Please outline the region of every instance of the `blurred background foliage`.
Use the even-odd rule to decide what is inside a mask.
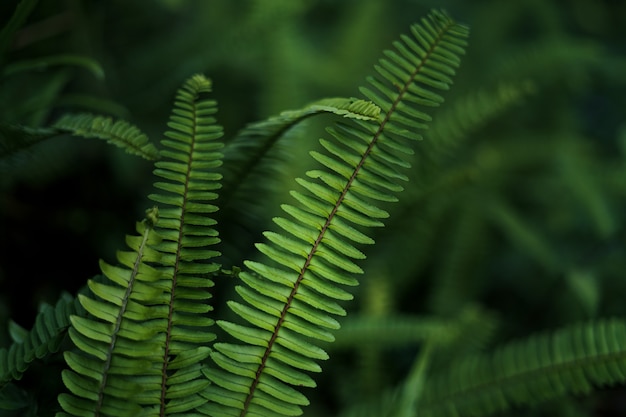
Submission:
[[[86,111],[125,119],[139,126],[156,143],[164,129],[175,90],[190,75],[199,71],[213,79],[226,141],[247,124],[324,97],[355,96],[384,50],[432,7],[445,8],[457,20],[471,25],[470,46],[444,106],[433,113],[434,123],[418,147],[410,182],[385,229],[380,230],[364,264],[365,273],[351,309],[353,317],[405,315],[477,321],[459,349],[476,350],[575,321],[626,314],[626,125],[623,112],[626,108],[626,2],[615,0],[438,0],[307,0],[157,0],[153,1],[39,0],[11,40],[0,45],[0,122],[37,128],[50,125],[67,111]],[[63,291],[74,292],[98,271],[98,258],[111,260],[135,221],[142,218],[153,179],[151,164],[100,142],[57,136],[0,161],[0,318],[29,327],[41,302],[53,303]],[[326,415],[390,387],[404,378],[420,345],[414,341],[388,346],[366,342],[358,349],[339,346],[325,365],[306,415]],[[305,153],[314,148],[330,118],[320,117],[294,129],[282,142],[291,156],[280,164],[269,194],[249,194],[254,210],[221,218],[225,226],[224,267],[240,266],[243,259],[255,256],[252,248],[292,186],[311,160]],[[626,413],[623,390],[615,388],[573,403],[551,402],[524,415],[609,415]],[[0,4],[0,23],[4,28],[18,3],[6,0]],[[4,325],[0,340],[9,342]],[[218,297],[217,316],[224,302]]]

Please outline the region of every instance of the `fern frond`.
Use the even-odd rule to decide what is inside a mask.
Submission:
[[[327,98],[312,103],[309,107],[311,111],[326,112],[335,114],[347,118],[362,120],[377,120],[380,115],[381,109],[376,105],[373,102],[354,98]],[[287,117],[292,112],[287,112],[282,114]]]
[[[71,369],[62,372],[63,381],[72,394],[60,394],[59,402],[64,410],[71,415],[80,416],[88,415],[127,416],[139,415],[142,404],[150,401],[140,395],[144,390],[160,383],[159,369],[152,365],[161,359],[164,348],[158,341],[158,332],[167,314],[167,308],[159,297],[163,290],[153,284],[161,279],[159,272],[146,263],[158,261],[159,254],[148,246],[158,242],[158,238],[153,231],[153,221],[147,220],[136,225],[140,236],[129,236],[126,240],[133,252],[118,252],[118,260],[125,267],[117,267],[101,262],[100,266],[108,281],[102,282],[91,280],[87,283],[94,296],[79,295],[79,300],[88,313],[89,317],[71,316],[70,336],[78,350],[65,352],[65,360]]]
[[[212,297],[208,289],[214,285],[209,276],[220,269],[220,265],[210,260],[220,254],[210,248],[219,242],[218,233],[213,227],[216,221],[208,216],[218,210],[211,202],[217,198],[221,175],[215,171],[221,165],[222,127],[216,124],[217,104],[206,96],[211,90],[211,81],[200,74],[188,79],[177,94],[165,137],[161,142],[164,148],[160,153],[161,160],[155,163],[154,174],[163,180],[154,183],[157,192],[148,197],[160,205],[158,222],[156,228],[163,241],[153,247],[162,254],[159,261],[162,277],[168,284],[165,301],[167,306],[162,343],[163,351],[159,363],[161,380],[159,389],[160,403],[160,415],[173,415],[191,412],[196,407],[206,402],[199,394],[209,383],[202,373],[202,360],[208,357],[209,349],[206,345],[216,337],[209,329],[214,322],[205,315],[212,309],[208,301]]]
[[[212,227],[216,222],[205,215],[217,209],[207,201],[215,200],[220,175],[211,171],[220,165],[221,130],[212,116],[216,111],[215,101],[204,98],[211,88],[211,82],[200,74],[190,78],[178,92],[161,151],[154,173],[164,179],[153,184],[159,192],[148,196],[161,206],[147,211],[147,219],[136,226],[141,236],[128,237],[127,242],[132,251],[118,253],[118,260],[124,267],[117,267],[101,262],[101,269],[110,282],[100,283],[90,281],[89,286],[96,298],[80,297],[81,303],[92,316],[88,318],[72,317],[71,338],[80,351],[66,353],[66,361],[72,370],[63,373],[63,381],[74,395],[63,394],[58,398],[64,410],[72,415],[138,416],[144,413],[163,416],[190,413],[206,401],[200,394],[209,383],[202,373],[202,361],[208,357],[210,349],[205,345],[216,337],[209,329],[214,322],[205,315],[210,309],[208,288],[214,284],[207,276],[219,269],[219,265],[208,261],[219,254],[208,247],[218,242],[217,233]]]
[[[568,394],[588,394],[592,389],[626,383],[626,321],[617,319],[612,319],[569,326],[552,333],[535,336],[523,341],[512,343],[490,354],[470,355],[459,362],[451,364],[449,369],[428,379],[419,410],[420,416],[485,416],[523,405],[536,404],[549,399]]]
[[[15,341],[9,348],[0,348],[0,387],[12,380],[19,380],[30,365],[36,359],[41,359],[57,350],[70,324],[70,315],[84,315],[85,311],[76,299],[68,296],[60,299],[54,307],[44,304],[36,317],[33,328],[29,331],[24,331],[19,340]]]
[[[76,136],[102,139],[123,149],[127,152],[131,154],[137,155],[149,160],[153,160],[158,159],[158,152],[155,146],[149,142],[149,138],[135,126],[123,120],[114,120],[109,117],[86,114],[66,114],[52,126],[63,132],[69,132]]]
[[[301,109],[285,111],[277,116],[246,126],[224,149],[224,191],[220,197],[223,207],[229,206],[230,201],[235,195],[239,197],[239,191],[246,178],[253,177],[255,172],[259,172],[259,161],[263,159],[285,133],[301,122],[315,115],[326,113],[336,114],[346,118],[365,120],[374,120],[380,116],[380,108],[369,101],[352,98],[327,98],[312,103]]]
[[[307,172],[308,179],[296,179],[302,188],[291,193],[299,204],[286,204],[281,207],[291,218],[276,218],[275,222],[285,233],[265,232],[268,243],[257,244],[257,249],[269,259],[264,262],[245,262],[250,271],[240,273],[244,285],[235,288],[243,301],[231,301],[228,306],[247,323],[247,326],[219,320],[219,326],[236,339],[252,346],[217,343],[211,357],[220,368],[206,372],[213,383],[206,392],[210,401],[203,410],[214,416],[251,415],[299,415],[309,400],[292,386],[314,387],[315,383],[304,371],[320,372],[317,362],[329,356],[317,344],[334,340],[332,332],[340,327],[334,316],[347,314],[338,302],[351,299],[352,295],[340,286],[357,286],[358,280],[353,276],[363,272],[356,262],[366,256],[355,246],[374,243],[372,239],[358,229],[381,226],[388,213],[376,204],[397,201],[396,193],[403,189],[399,182],[408,178],[398,170],[411,166],[405,159],[414,152],[405,140],[421,139],[416,130],[425,128],[430,117],[417,106],[436,106],[444,100],[435,90],[447,90],[466,44],[467,28],[455,23],[444,12],[434,11],[411,29],[413,37],[403,36],[402,41],[394,43],[395,51],[386,51],[387,59],[382,59],[376,68],[383,79],[367,78],[372,87],[362,89],[363,93],[383,110],[377,122],[357,120],[352,124],[340,124],[329,131],[336,141],[320,140],[327,153],[311,152],[311,156],[325,168]]]

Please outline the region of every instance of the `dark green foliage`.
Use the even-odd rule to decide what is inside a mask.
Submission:
[[[626,374],[624,340],[626,153],[624,109],[623,5],[589,1],[445,2],[455,18],[472,26],[472,33],[442,10],[424,11],[411,1],[227,1],[156,0],[148,9],[136,2],[25,1],[0,6],[0,177],[0,318],[8,324],[0,329],[0,416],[285,416],[484,416],[493,415],[574,416],[619,415]],[[144,219],[123,243],[124,232],[147,208]],[[76,298],[65,295],[52,307],[61,290],[81,287]],[[17,310],[35,311],[38,302],[40,313],[31,319]],[[171,106],[168,98],[186,77]],[[383,57],[368,71],[380,50]]]

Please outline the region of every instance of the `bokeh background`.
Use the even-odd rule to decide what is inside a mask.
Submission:
[[[385,229],[376,233],[377,244],[364,264],[366,273],[349,310],[356,315],[422,315],[426,317],[457,317],[469,308],[486,310],[495,330],[484,342],[486,347],[565,324],[594,318],[626,316],[626,2],[618,0],[441,0],[343,0],[156,0],[152,1],[40,0],[0,57],[0,122],[35,127],[49,126],[64,113],[81,111],[109,115],[135,123],[157,144],[165,127],[175,91],[188,76],[200,72],[212,78],[227,142],[247,124],[325,97],[356,96],[385,48],[434,7],[445,9],[458,21],[471,26],[469,46],[451,90],[445,94],[446,105],[433,111],[434,122],[415,157],[411,183]],[[64,290],[72,294],[98,271],[98,258],[111,261],[149,205],[152,164],[99,141],[60,136],[0,160],[0,340],[0,346],[9,343],[5,324],[9,318],[29,328],[41,302],[54,303]],[[417,347],[409,346],[341,351],[326,364],[307,415],[325,415],[401,381]],[[258,203],[253,214],[224,216],[223,222],[239,223],[225,237],[224,268],[241,265],[241,260],[255,256],[251,246],[271,224],[269,220],[310,161],[306,154],[332,119],[321,118],[293,131],[284,141],[293,156],[280,164],[272,194],[248,196]],[[531,411],[538,414],[616,415],[626,411],[620,388],[605,391],[568,409],[562,402]],[[0,24],[5,25],[18,3],[4,0],[0,5]],[[19,63],[48,62],[21,68]]]

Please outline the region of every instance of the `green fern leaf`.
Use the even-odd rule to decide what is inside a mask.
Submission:
[[[148,141],[148,137],[144,134],[136,127],[122,120],[113,121],[110,117],[96,116],[89,114],[66,114],[53,125],[57,129],[63,132],[69,132],[77,136],[102,139],[123,149],[132,154],[137,155],[149,160],[154,160],[158,158],[158,152],[154,145]]]
[[[61,394],[58,401],[67,413],[78,416],[89,415],[139,415],[142,403],[149,401],[140,395],[150,383],[158,385],[160,381],[158,370],[153,369],[153,361],[157,362],[164,347],[154,344],[154,332],[143,331],[143,326],[150,328],[156,320],[147,323],[127,318],[127,311],[140,309],[141,303],[151,304],[155,301],[149,298],[146,303],[145,288],[150,288],[149,283],[158,280],[160,273],[145,262],[156,262],[159,254],[147,246],[158,241],[151,222],[146,221],[137,224],[137,230],[141,235],[140,241],[126,239],[133,251],[130,256],[121,252],[117,259],[128,268],[115,268],[101,261],[101,269],[109,281],[104,284],[91,279],[88,284],[94,296],[79,295],[80,302],[91,317],[71,316],[70,336],[79,351],[67,351],[64,356],[71,370],[62,371],[63,381],[72,394]]]
[[[421,401],[419,413],[424,416],[485,416],[523,405],[537,404],[543,401],[568,394],[587,394],[595,387],[604,387],[626,382],[625,368],[626,364],[626,324],[623,320],[613,319],[569,326],[550,334],[539,335],[519,342],[515,342],[503,347],[491,354],[472,355],[450,365],[449,369],[428,379]]]
[[[0,387],[12,380],[20,379],[31,363],[37,359],[41,359],[57,350],[70,324],[70,315],[84,315],[85,311],[74,298],[68,296],[60,299],[55,306],[43,305],[35,320],[33,328],[29,331],[24,330],[20,332],[20,340],[16,340],[10,347],[0,349]]]
[[[195,75],[186,82],[177,94],[165,139],[161,141],[164,148],[160,153],[162,159],[155,163],[155,175],[164,179],[154,184],[159,192],[148,196],[160,204],[159,219],[156,228],[162,241],[153,247],[160,253],[159,265],[162,276],[169,284],[164,304],[168,306],[166,317],[166,327],[163,331],[163,355],[159,363],[161,381],[160,386],[160,405],[162,415],[189,413],[207,401],[200,395],[209,383],[203,374],[202,360],[207,358],[210,350],[206,345],[216,337],[210,330],[213,321],[205,315],[212,309],[209,303],[211,296],[209,290],[214,284],[208,277],[219,270],[220,265],[210,261],[220,253],[209,248],[219,242],[218,233],[213,227],[216,221],[208,216],[218,210],[211,202],[217,198],[216,192],[220,187],[221,174],[214,172],[221,165],[222,129],[213,117],[217,111],[216,102],[206,97],[211,91],[211,81],[201,75]]]
[[[391,193],[402,189],[398,182],[408,178],[398,170],[409,167],[406,156],[414,153],[406,141],[421,138],[415,131],[423,128],[430,117],[413,104],[437,106],[443,99],[433,90],[446,90],[463,51],[467,29],[455,23],[443,12],[433,11],[421,24],[412,27],[413,38],[404,37],[376,68],[383,79],[369,78],[371,86],[361,91],[382,110],[376,121],[356,120],[329,130],[337,142],[321,141],[329,153],[324,157],[313,155],[327,169],[308,172],[309,179],[297,179],[303,189],[292,194],[302,205],[283,205],[284,211],[293,217],[276,222],[287,234],[267,233],[268,243],[258,244],[256,248],[268,258],[265,262],[245,262],[250,271],[239,274],[245,284],[235,288],[245,303],[231,303],[231,308],[247,325],[218,321],[219,325],[234,338],[258,348],[247,356],[237,356],[247,362],[237,363],[229,356],[241,346],[217,343],[211,357],[220,369],[208,370],[207,374],[213,383],[206,394],[210,401],[203,410],[213,416],[252,415],[300,415],[305,404],[301,396],[292,395],[291,380],[295,377],[302,379],[301,370],[319,371],[314,362],[329,357],[317,344],[332,339],[326,329],[336,329],[339,323],[329,315],[346,315],[331,294],[344,294],[342,290],[334,290],[335,284],[358,285],[355,275],[363,272],[354,261],[364,257],[354,244],[373,241],[361,232],[351,232],[361,226],[378,227],[389,214],[374,201],[395,201]],[[281,374],[274,368],[276,363],[292,368],[289,378],[268,376]],[[316,288],[330,288],[330,291],[318,292]]]

